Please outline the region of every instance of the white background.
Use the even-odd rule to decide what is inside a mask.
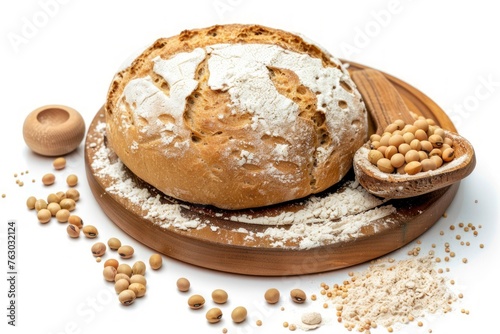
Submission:
[[[232,275],[195,267],[164,257],[164,267],[159,271],[147,270],[148,294],[130,307],[120,306],[111,286],[101,278],[102,263],[98,265],[90,253],[91,239],[69,240],[63,226],[55,221],[42,226],[24,204],[29,195],[44,197],[51,191],[65,189],[64,176],[72,172],[80,176],[77,213],[100,230],[100,242],[114,235],[136,248],[135,260],[147,260],[152,251],[126,235],[104,215],[91,193],[85,177],[83,146],[67,157],[67,168],[56,173],[57,183],[50,189],[41,186],[41,175],[52,170],[52,159],[33,155],[23,141],[22,128],[25,116],[37,107],[48,104],[64,104],[79,110],[88,125],[103,103],[111,78],[124,59],[159,37],[167,37],[188,29],[226,23],[257,23],[304,34],[337,56],[374,67],[400,78],[425,93],[446,111],[460,132],[474,144],[478,161],[475,171],[461,183],[459,191],[444,217],[421,237],[423,250],[448,242],[458,245],[448,225],[463,222],[482,226],[477,237],[462,233],[472,245],[454,247],[458,257],[444,266],[450,267],[449,277],[464,297],[448,315],[423,318],[424,326],[420,328],[413,324],[396,329],[401,333],[478,333],[491,333],[498,319],[497,304],[500,296],[495,268],[500,254],[498,219],[500,177],[493,158],[499,154],[496,139],[500,107],[500,49],[498,45],[499,20],[494,1],[389,1],[295,1],[245,0],[165,1],[26,0],[22,1],[2,1],[0,5],[0,130],[0,193],[7,196],[0,199],[0,333],[131,333],[147,330],[154,332],[219,333],[226,327],[229,333],[277,333],[289,331],[281,326],[284,321],[294,322],[302,312],[320,310],[327,323],[317,333],[348,333],[336,320],[333,307],[324,310],[320,301],[294,306],[287,297],[289,290],[296,287],[319,295],[320,283],[342,283],[349,271],[362,271],[367,265],[314,275],[271,278]],[[222,307],[225,314],[222,323],[208,325],[203,312],[189,311],[185,295],[175,289],[175,280],[182,275],[191,279],[193,293],[203,294],[209,300],[212,289],[223,288],[229,293],[230,302]],[[18,244],[17,327],[8,326],[6,266],[7,258],[6,236],[8,219],[17,220]],[[264,305],[262,295],[272,285],[282,290],[284,311]],[[232,323],[229,314],[236,305],[245,305],[249,312],[248,321],[238,327]],[[390,255],[402,259],[415,242]],[[14,175],[27,170],[29,175],[18,176],[26,185],[18,187]],[[254,326],[257,319],[264,321],[261,327]],[[469,316],[459,312],[462,308],[470,311]],[[461,257],[468,257],[468,264],[462,264]],[[387,333],[380,328],[373,333]]]

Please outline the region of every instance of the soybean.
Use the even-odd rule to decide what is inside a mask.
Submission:
[[[424,152],[428,152],[432,151],[433,147],[431,143],[427,140],[424,140],[420,142],[421,146],[421,150],[426,151]]]
[[[61,223],[67,223],[70,216],[70,212],[66,209],[60,209],[56,214],[55,216],[57,221]]]
[[[429,124],[425,119],[421,118],[414,121],[413,125],[419,129],[424,130],[422,131],[427,132],[429,128]]]
[[[420,140],[416,139],[415,139],[411,141],[408,147],[410,148],[403,153],[401,147],[399,148],[400,152],[404,154],[410,149],[416,150],[418,151],[422,150],[422,144]],[[406,149],[406,145],[405,147],[402,149]]]
[[[279,301],[280,297],[280,293],[278,289],[274,288],[270,288],[265,292],[264,297],[267,303],[271,304],[275,304]]]
[[[120,293],[123,291],[128,289],[130,284],[128,280],[122,278],[116,281],[114,286],[116,293]]]
[[[378,160],[382,159],[385,156],[380,151],[371,149],[368,154],[368,159],[372,164],[376,165]]]
[[[176,284],[179,291],[184,292],[188,291],[190,288],[190,281],[186,278],[182,277],[177,280]]]
[[[386,158],[382,158],[377,161],[377,167],[383,172],[388,173],[392,173],[394,170],[394,165],[393,167],[390,160]]]
[[[60,199],[58,195],[54,193],[52,193],[47,196],[47,203],[59,203],[61,199]]]
[[[136,296],[133,290],[128,289],[119,293],[119,299],[120,303],[126,306],[130,305],[135,301],[136,297]]]
[[[106,246],[105,244],[101,242],[97,242],[91,247],[91,251],[94,257],[100,257],[104,255],[106,251]]]
[[[131,283],[128,288],[130,290],[134,291],[135,294],[137,298],[143,297],[146,293],[146,286],[140,283]]]
[[[83,226],[83,221],[79,216],[75,215],[70,215],[68,218],[68,223],[72,224],[76,226],[81,229]]]
[[[60,202],[60,198],[59,197],[56,193],[52,193],[48,194],[46,199],[48,204],[53,202],[58,203]]]
[[[390,159],[391,159],[394,154],[398,153],[398,150],[396,146],[392,146],[392,145],[387,147],[384,153],[385,158]]]
[[[122,263],[121,265],[120,263],[117,269],[117,273],[121,273],[126,275],[129,277],[133,276],[132,275],[132,269],[130,265],[126,263]]]
[[[210,323],[218,323],[221,319],[223,314],[220,308],[211,308],[211,309],[207,311],[206,316],[207,321]]]
[[[425,160],[425,159],[429,158],[428,154],[424,151],[418,151],[419,157],[419,161]]]
[[[75,210],[76,206],[76,202],[73,199],[69,198],[63,198],[59,203],[61,207],[61,208],[66,209],[70,211],[71,211]]]
[[[66,198],[66,193],[62,191],[60,191],[55,194],[58,198],[57,202],[59,202],[64,199]]]
[[[394,168],[398,168],[404,165],[405,163],[405,158],[403,154],[401,153],[397,153],[393,155],[390,160],[391,164]]]
[[[159,254],[152,254],[149,259],[149,262],[150,266],[153,270],[157,270],[161,268],[162,266],[162,256]]]
[[[437,156],[434,156],[429,158],[434,161],[436,165],[436,169],[437,168],[441,167],[443,163],[443,159],[442,158]]]
[[[447,148],[443,151],[442,158],[444,162],[449,162],[453,160],[454,158],[455,152],[453,148]]]
[[[419,161],[420,157],[418,151],[414,150],[409,150],[405,155],[405,159],[406,163],[409,163],[413,161]]]
[[[26,201],[27,208],[30,210],[36,209],[35,208],[35,204],[37,200],[36,197],[32,196],[30,196]]]
[[[116,282],[121,279],[125,279],[126,280],[130,283],[131,283],[130,281],[130,277],[127,275],[123,273],[119,273],[118,270],[115,276],[114,281]]]
[[[111,258],[107,260],[106,260],[104,264],[104,267],[108,266],[112,266],[116,268],[117,269],[119,265],[119,262],[115,259]]]
[[[246,318],[247,314],[247,310],[246,308],[242,306],[237,306],[239,307],[234,308],[231,314],[231,317],[234,323],[239,323],[243,322]]]
[[[96,228],[92,225],[85,225],[82,230],[83,232],[86,237],[92,239],[97,237],[98,236],[98,232],[97,228]]]
[[[443,146],[443,139],[440,135],[434,134],[430,136],[429,136],[428,140],[435,148],[439,148]]]
[[[191,309],[199,309],[203,307],[205,303],[205,300],[203,296],[196,294],[191,296],[190,296],[188,300],[188,304]]]
[[[295,303],[299,303],[300,304],[305,302],[307,298],[305,293],[303,290],[299,289],[292,289],[290,293],[291,298]]]
[[[433,160],[429,158],[428,158],[421,161],[422,169],[423,172],[427,171],[434,170],[437,168],[436,162]]]
[[[78,238],[80,234],[80,229],[76,226],[72,224],[69,224],[66,229],[68,234],[71,238]]]
[[[422,164],[418,161],[411,161],[405,166],[404,170],[407,174],[412,175],[414,175],[418,173],[422,170]]]
[[[103,270],[103,276],[106,281],[113,282],[117,273],[117,269],[112,266],[106,266]]]
[[[118,239],[114,237],[113,237],[108,240],[108,244],[109,248],[113,250],[117,250],[119,249],[121,245],[121,241]]]
[[[140,275],[144,275],[146,271],[146,266],[144,262],[142,261],[137,261],[133,264],[132,269],[132,275],[136,275],[136,274]]]
[[[37,212],[37,217],[40,223],[44,224],[49,222],[52,216],[52,212],[45,208],[43,209],[42,209]]]
[[[132,275],[129,280],[131,284],[134,283],[139,283],[145,286],[147,285],[147,281],[145,277],[143,275],[135,274],[136,275]]]
[[[42,179],[42,183],[46,186],[51,185],[55,182],[55,175],[51,173],[46,173],[48,174],[43,175]]]
[[[60,201],[59,197],[56,194],[52,193],[53,194],[48,194],[47,197],[47,203],[59,203]]]
[[[128,245],[123,245],[125,246],[121,246],[118,250],[119,255],[124,259],[128,259],[132,257],[134,253],[134,251],[133,247]]]
[[[37,212],[41,210],[42,209],[46,209],[48,204],[47,203],[44,199],[37,199],[35,202],[35,209]]]
[[[417,129],[419,130],[415,131],[415,138],[421,141],[429,139],[428,138],[427,132],[422,129]]]
[[[80,195],[79,191],[75,188],[71,188],[66,191],[66,198],[68,198],[72,199],[76,202],[80,199]]]
[[[51,212],[52,217],[55,217],[57,213],[57,212],[61,210],[61,206],[57,203],[53,202],[47,205],[47,209]]]
[[[78,181],[78,177],[75,174],[71,174],[67,176],[66,181],[69,187],[73,187],[77,185]]]
[[[52,164],[53,164],[53,166],[56,170],[60,170],[65,168],[66,164],[66,159],[63,157],[59,157],[55,159]]]
[[[218,304],[222,304],[226,303],[228,299],[228,295],[227,292],[221,289],[215,289],[212,293],[212,298],[214,302]]]
[[[430,157],[434,156],[438,156],[441,157],[442,155],[442,151],[440,149],[436,148],[435,148],[430,152],[429,152],[428,156]]]

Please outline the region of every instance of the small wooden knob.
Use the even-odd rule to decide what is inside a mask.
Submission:
[[[70,107],[62,105],[47,105],[36,109],[29,114],[24,121],[23,130],[23,137],[28,147],[35,153],[46,156],[57,156],[64,155],[73,151],[79,146],[85,135],[85,122],[81,115],[74,109]]]

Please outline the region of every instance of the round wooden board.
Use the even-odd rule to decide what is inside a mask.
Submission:
[[[101,107],[89,127],[85,145],[85,159],[88,182],[97,201],[107,216],[126,233],[155,251],[175,259],[201,267],[232,273],[261,276],[284,276],[317,273],[343,268],[371,260],[391,252],[407,244],[421,235],[439,219],[453,200],[459,187],[459,182],[431,193],[408,199],[384,202],[380,207],[390,206],[395,210],[389,215],[369,221],[351,236],[342,238],[332,236],[331,240],[312,247],[303,247],[300,237],[280,240],[279,236],[272,237],[265,233],[269,227],[287,232],[291,225],[273,226],[234,221],[231,216],[248,217],[273,217],[285,212],[292,214],[304,208],[304,201],[291,202],[261,209],[230,211],[178,202],[161,194],[155,189],[139,180],[125,168],[126,176],[139,188],[149,193],[152,198],[159,197],[162,203],[181,209],[180,214],[183,218],[201,222],[193,228],[185,228],[163,218],[147,218],[148,210],[129,197],[107,190],[113,182],[109,176],[98,172],[98,153],[107,148],[105,132],[102,125],[105,121],[104,112]],[[433,119],[443,128],[456,131],[452,123],[441,108],[417,89],[394,77],[386,74],[412,111]],[[325,192],[324,196],[341,192],[355,180],[351,172],[344,180]],[[367,67],[346,61],[351,71]],[[109,149],[108,158],[115,163],[117,159]]]

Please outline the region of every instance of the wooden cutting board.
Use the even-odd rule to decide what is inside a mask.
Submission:
[[[278,217],[287,212],[290,216],[301,214],[309,199],[277,205],[260,209],[230,211],[178,202],[165,196],[136,177],[125,168],[124,180],[116,181],[108,174],[98,173],[103,166],[101,153],[107,150],[105,133],[103,126],[105,119],[103,107],[97,113],[88,129],[85,146],[85,158],[87,178],[95,198],[107,216],[126,233],[153,250],[175,259],[201,267],[232,273],[261,276],[285,276],[318,273],[347,267],[371,260],[391,252],[407,244],[421,235],[433,225],[443,214],[452,201],[459,187],[458,183],[431,193],[409,199],[385,201],[377,206],[382,210],[392,207],[392,212],[380,218],[366,218],[362,226],[353,233],[344,233],[342,238],[334,232],[318,244],[306,247],[300,235],[290,239],[289,233],[295,226],[285,223],[278,226],[263,225],[262,220],[246,219],[250,222],[242,222],[239,218]],[[384,73],[399,91],[410,110],[434,120],[443,128],[456,131],[455,127],[442,109],[421,92],[403,81]],[[160,200],[162,204],[179,211],[178,215],[185,221],[190,220],[197,223],[191,226],[174,223],[174,213],[167,217],[148,217],[151,211],[135,198],[115,192],[109,186],[118,188],[131,181],[136,189]],[[351,172],[340,182],[320,196],[334,196],[343,192],[355,181]],[[315,229],[324,225],[316,219],[303,225]],[[108,164],[116,163],[118,159],[111,150],[107,153]],[[363,65],[349,62],[351,71],[368,67]],[[353,219],[351,215],[328,222],[335,225],[344,219]],[[272,235],[268,233],[270,229],[283,233]],[[359,212],[360,217],[365,212]]]

